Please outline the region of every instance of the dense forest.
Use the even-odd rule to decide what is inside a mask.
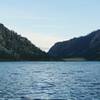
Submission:
[[[47,54],[43,51],[41,50],[33,44],[26,38],[19,35],[15,32],[11,30],[10,30],[7,28],[2,24],[0,24],[0,60],[47,60],[48,58]]]

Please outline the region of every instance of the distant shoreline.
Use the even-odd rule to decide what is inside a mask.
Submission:
[[[89,61],[84,58],[65,58],[62,60],[67,61]]]
[[[86,62],[84,61],[89,62],[87,61],[93,62],[98,61],[99,63],[100,60],[88,60],[84,58],[64,58],[61,60],[0,60],[0,62]]]

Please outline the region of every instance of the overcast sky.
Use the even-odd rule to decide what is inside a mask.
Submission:
[[[42,50],[46,50],[47,51],[55,42],[60,41],[67,40],[73,37],[77,37],[83,35],[87,35],[85,34],[92,32],[90,31],[96,30],[100,28],[100,0],[0,0],[0,23],[2,23],[9,28],[28,38],[30,40],[37,46],[41,48]]]

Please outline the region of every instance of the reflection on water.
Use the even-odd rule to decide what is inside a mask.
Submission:
[[[24,100],[43,99],[57,99],[76,100],[100,100],[100,62],[0,62],[0,100]]]

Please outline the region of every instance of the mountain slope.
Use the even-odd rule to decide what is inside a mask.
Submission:
[[[54,46],[52,46],[48,53],[51,57],[52,56],[62,58],[73,58],[73,57],[75,58],[80,57],[91,60],[100,60],[100,30],[96,30],[98,31],[95,31],[85,36],[77,38],[74,38],[70,40],[56,43]]]
[[[13,31],[12,31],[8,29],[2,24],[0,24],[0,60],[42,60],[47,59],[47,57],[46,53],[41,50],[30,42],[27,38],[23,37],[22,37]]]

